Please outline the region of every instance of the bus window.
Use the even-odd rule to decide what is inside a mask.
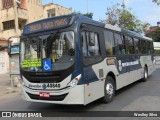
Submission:
[[[133,39],[131,37],[125,36],[125,42],[127,53],[128,54],[134,54],[134,48]]]
[[[82,50],[83,56],[87,56],[87,47],[86,42],[87,44],[86,40],[86,36],[85,32],[82,32],[81,35],[82,46]]]
[[[99,44],[98,40],[99,42],[98,34],[93,32],[83,32],[81,33],[82,45],[82,50],[83,56],[89,56],[87,57],[91,56],[95,56],[100,55]]]
[[[154,44],[150,41],[146,41],[147,43],[147,54],[151,54],[152,52],[152,44]]]
[[[114,51],[115,48],[113,34],[113,32],[108,31],[104,31],[105,41],[106,51],[107,55],[114,55],[115,53],[115,49]]]
[[[93,33],[93,32],[87,32],[86,36],[87,35],[87,47],[88,47],[88,56],[97,56],[97,55],[100,55],[100,52],[99,52],[99,42],[98,42],[98,34],[97,33]],[[94,37],[94,40],[91,38],[91,36]],[[93,42],[93,41],[95,41]]]
[[[135,54],[140,54],[139,43],[139,39],[135,38],[134,37],[134,42]]]
[[[114,35],[115,37],[116,51],[115,49],[116,54],[122,55],[121,54],[123,55],[126,54],[126,49],[125,48],[123,36],[122,36],[119,34],[115,33]]]
[[[146,54],[146,45],[147,45],[145,40],[141,40],[141,50],[142,54]]]
[[[100,52],[99,41],[99,37],[97,33],[93,32],[83,31],[81,34],[81,46],[82,44],[81,48],[82,46],[83,61],[84,65],[88,65],[93,64],[99,61],[101,61],[102,57],[101,59]]]

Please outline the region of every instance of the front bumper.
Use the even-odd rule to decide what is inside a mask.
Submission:
[[[63,104],[79,104],[83,105],[85,104],[84,99],[84,85],[76,85],[75,87],[63,89],[64,90],[58,90],[54,91],[48,90],[49,91],[45,90],[33,90],[28,88],[24,86],[22,88],[22,98],[27,101],[36,102],[46,103]],[[50,94],[50,98],[46,99],[48,98],[40,98],[39,96],[39,92],[49,92]]]

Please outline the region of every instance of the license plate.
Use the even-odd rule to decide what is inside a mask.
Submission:
[[[39,95],[39,97],[47,98],[51,97],[50,96],[49,92],[40,92]]]

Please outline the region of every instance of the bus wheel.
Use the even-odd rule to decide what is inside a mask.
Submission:
[[[108,103],[112,102],[115,94],[115,83],[112,77],[108,76],[107,77],[105,81],[104,90],[104,98],[103,96],[102,100],[104,103]]]
[[[148,77],[148,74],[147,67],[144,67],[144,74],[142,80],[144,82],[146,82]]]

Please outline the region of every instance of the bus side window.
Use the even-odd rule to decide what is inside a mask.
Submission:
[[[132,37],[125,36],[125,42],[127,53],[128,54],[134,54],[134,46]]]
[[[99,38],[97,33],[91,32],[86,32],[87,44],[88,51],[87,52],[88,54],[86,55],[91,56],[95,56],[100,55],[99,46]],[[93,38],[94,39],[91,39],[91,35]]]
[[[147,54],[151,54],[151,42],[150,41],[146,41],[147,43]]]
[[[142,54],[146,54],[147,53],[146,50],[147,46],[146,48],[147,45],[145,40],[141,40],[141,50]]]
[[[134,42],[135,54],[140,54],[139,43],[139,39],[135,38],[134,37]]]
[[[81,37],[82,49],[83,56],[87,57],[88,55],[88,57],[91,56],[95,56],[100,55],[99,43],[99,39],[98,34],[93,32],[88,32],[84,31],[81,33]],[[91,38],[90,35],[91,35],[93,39],[92,43],[90,43],[91,41],[90,42]]]
[[[114,55],[115,53],[115,47],[114,43],[113,32],[109,31],[106,31],[105,29],[104,33],[105,37],[105,41],[106,51],[107,55]]]
[[[99,34],[95,32],[92,32],[84,31],[82,32],[81,33],[81,45],[83,57],[83,61],[84,65],[90,65],[98,62],[102,60],[102,58],[100,54],[99,38]]]
[[[87,56],[87,50],[86,39],[86,35],[84,31],[81,33],[81,40],[82,50],[83,56]]]
[[[122,55],[126,54],[126,49],[125,48],[123,36],[122,36],[119,34],[115,33],[114,36],[115,36],[115,40],[116,50],[115,49],[116,54]]]

